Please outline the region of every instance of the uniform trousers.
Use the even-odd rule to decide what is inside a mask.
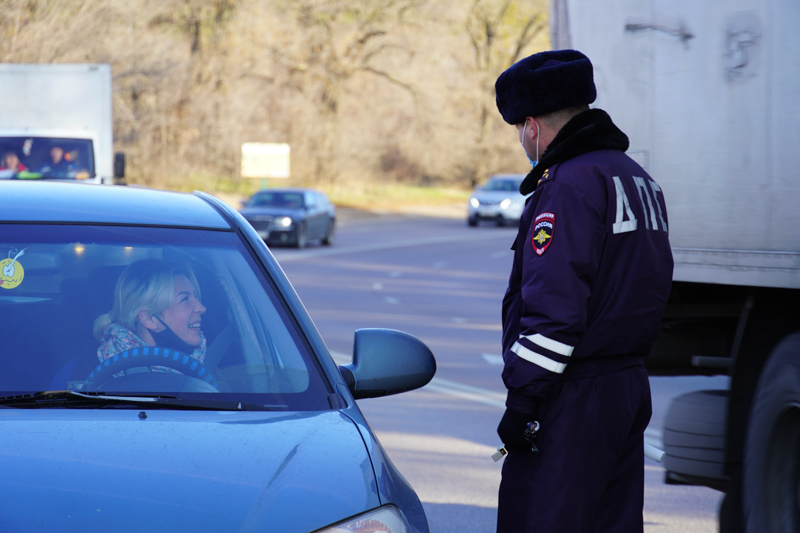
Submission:
[[[555,385],[547,401],[540,405],[536,415],[541,425],[536,441],[541,453],[508,453],[503,464],[498,507],[498,533],[598,533],[602,532],[643,533],[644,453],[644,432],[652,413],[649,382],[643,363],[602,375],[563,380]]]

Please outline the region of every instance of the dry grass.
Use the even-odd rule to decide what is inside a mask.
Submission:
[[[459,208],[466,205],[471,190],[459,187],[424,187],[394,183],[367,183],[345,185],[312,186],[326,193],[332,202],[340,207],[382,211],[408,211],[414,208]],[[193,174],[185,178],[153,184],[154,188],[187,192],[198,190],[213,194],[238,210],[241,201],[246,199],[261,188],[263,181],[256,179],[246,179],[234,180],[201,174]],[[307,186],[290,180],[268,180],[267,184],[268,188]]]
[[[470,194],[470,190],[442,187],[422,187],[397,184],[374,184],[370,183],[359,187],[335,187],[326,191],[333,202],[338,205],[346,207],[366,208],[386,210],[393,210],[413,206],[443,206],[455,204],[466,204]]]

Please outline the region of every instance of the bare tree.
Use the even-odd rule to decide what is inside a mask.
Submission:
[[[508,0],[473,0],[466,24],[466,28],[474,54],[474,65],[477,81],[482,92],[478,108],[477,151],[477,161],[473,164],[480,174],[485,174],[498,165],[495,159],[497,154],[492,137],[498,123],[495,102],[494,81],[506,69],[522,57],[525,52],[531,53],[536,48],[543,49],[547,43],[545,39],[547,26],[546,7],[542,1]]]
[[[297,0],[284,3],[281,10],[285,18],[294,22],[287,30],[295,34],[291,39],[285,35],[271,46],[270,51],[274,60],[289,74],[293,88],[301,95],[305,110],[296,114],[300,121],[294,124],[294,138],[302,137],[305,155],[313,162],[312,174],[324,182],[332,182],[338,177],[337,154],[341,149],[339,142],[342,136],[342,98],[359,75],[376,76],[408,92],[414,98],[418,97],[413,84],[398,77],[380,66],[385,56],[395,54],[408,55],[412,53],[398,36],[408,24],[406,15],[425,0]]]
[[[536,4],[505,0],[0,0],[0,62],[96,62],[112,64],[114,93],[114,132],[116,148],[128,152],[130,181],[168,187],[220,187],[213,180],[236,178],[242,141],[291,142],[293,158],[293,178],[296,182],[338,184],[390,179],[414,182],[459,182],[509,164],[504,157],[514,146],[496,134],[492,81],[514,58],[546,45],[539,28],[544,21]]]

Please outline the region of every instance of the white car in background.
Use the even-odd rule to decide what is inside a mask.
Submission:
[[[469,226],[477,226],[481,220],[490,220],[495,222],[500,226],[504,226],[508,223],[518,221],[522,214],[525,204],[526,197],[519,193],[519,187],[526,174],[498,174],[492,176],[482,187],[478,187],[469,199],[467,221]]]

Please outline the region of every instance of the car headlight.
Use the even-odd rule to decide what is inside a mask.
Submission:
[[[470,205],[475,208],[479,207],[480,203],[477,198],[472,197],[469,201]]]
[[[507,209],[512,204],[512,200],[509,198],[505,198],[500,204],[501,209]]]
[[[282,217],[278,218],[277,223],[278,225],[284,227],[288,227],[292,225],[292,221],[291,217]]]
[[[392,505],[388,505],[351,518],[332,526],[321,529],[314,533],[410,533],[407,524],[397,507]]]

